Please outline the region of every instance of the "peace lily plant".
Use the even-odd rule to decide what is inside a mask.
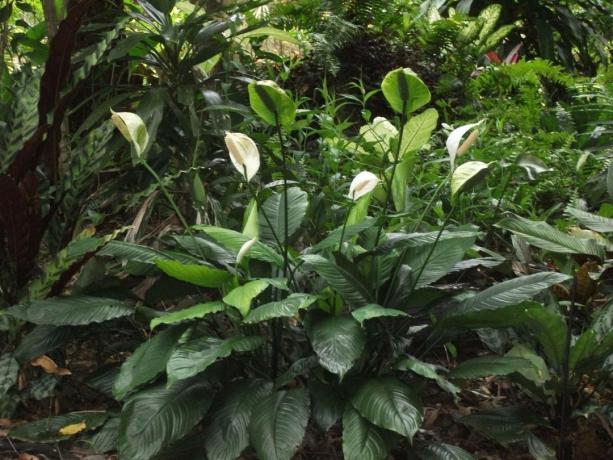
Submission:
[[[471,226],[456,226],[451,222],[455,206],[489,173],[489,165],[469,159],[456,167],[477,139],[482,122],[466,125],[450,132],[446,145],[450,160],[449,178],[442,181],[418,217],[411,210],[410,188],[422,166],[422,153],[438,123],[438,112],[428,106],[431,92],[411,69],[396,69],[385,76],[380,89],[395,115],[393,119],[378,117],[360,129],[352,154],[358,164],[368,154],[368,170],[357,169],[343,179],[342,192],[346,205],[341,225],[326,232],[309,225],[314,214],[333,205],[309,187],[309,181],[294,181],[304,169],[297,155],[302,116],[293,97],[272,81],[254,81],[247,85],[251,110],[265,125],[259,138],[270,137],[260,146],[244,132],[226,132],[223,139],[231,166],[236,170],[236,188],[249,194],[240,229],[187,223],[157,173],[147,164],[148,134],[142,119],[132,112],[112,113],[112,122],[130,144],[134,163],[150,171],[188,233],[168,236],[156,250],[128,242],[110,242],[98,256],[130,262],[143,272],[157,274],[161,279],[174,278],[189,292],[184,307],[162,312],[142,307],[149,321],[150,336],[119,369],[112,386],[112,394],[123,406],[120,414],[95,423],[119,424],[122,433],[118,441],[120,459],[149,460],[189,433],[200,421],[205,420],[202,440],[208,459],[236,459],[250,446],[262,460],[290,460],[300,447],[308,427],[325,432],[340,422],[345,460],[384,460],[398,445],[418,458],[431,458],[432,452],[468,459],[473,456],[457,447],[435,441],[420,429],[426,415],[419,388],[431,381],[457,399],[461,377],[426,361],[430,348],[446,346],[447,332],[437,310],[428,308],[433,291],[449,305],[457,304],[454,294],[432,288],[446,276],[482,264],[501,263],[502,257],[480,258],[475,246],[479,233]],[[423,231],[438,199],[449,205],[443,224],[433,231]],[[564,278],[552,276],[539,279],[539,288],[522,295],[525,300]],[[462,301],[471,312],[491,303],[477,299]],[[199,203],[205,200],[204,184],[195,184]],[[499,295],[496,307],[516,297]],[[450,193],[439,193],[449,185]]]

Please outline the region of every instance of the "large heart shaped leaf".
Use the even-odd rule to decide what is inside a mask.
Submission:
[[[353,406],[362,416],[375,425],[398,433],[410,439],[415,435],[422,423],[424,414],[422,402],[409,386],[395,378],[375,378],[367,381],[361,386],[351,400]]]
[[[341,379],[345,374],[353,365],[361,355],[364,349],[366,339],[363,331],[358,322],[351,317],[331,316],[317,321],[309,327],[309,334],[312,346],[319,359],[320,364],[326,369],[331,372],[339,375]]]
[[[308,393],[302,388],[276,392],[257,403],[253,410],[249,430],[251,443],[257,453],[258,458],[265,460],[290,460],[293,456],[302,442],[305,432],[309,417],[309,400]]]
[[[169,386],[165,385],[157,386],[138,393],[129,399],[122,409],[119,430],[119,457],[132,460],[149,460],[164,447],[186,435],[201,419],[210,406],[214,396],[209,386],[202,382],[187,380]]]
[[[248,430],[254,405],[271,392],[272,384],[256,379],[249,381],[240,381],[233,384],[223,392],[215,406],[204,435],[207,458],[211,460],[233,460],[239,457],[241,453],[249,444],[249,434]]]

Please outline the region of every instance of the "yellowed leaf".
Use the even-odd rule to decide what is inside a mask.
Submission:
[[[87,426],[85,421],[84,421],[77,423],[68,425],[64,427],[59,430],[59,434],[65,436],[70,436],[78,433],[86,429]]]
[[[40,460],[40,458],[34,455],[26,453],[21,453],[18,458],[18,460]]]
[[[46,355],[42,355],[31,360],[31,365],[35,367],[41,367],[46,373],[59,375],[62,376],[67,375],[71,375],[70,370],[64,368],[60,368],[51,358]]]

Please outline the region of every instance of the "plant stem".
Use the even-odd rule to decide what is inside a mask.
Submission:
[[[346,229],[350,214],[350,212],[347,212],[345,216],[345,217],[341,232],[338,250],[339,253],[342,253],[342,249],[343,241]]]
[[[373,247],[373,249],[377,247],[382,234],[383,228],[386,223],[389,205],[393,197],[392,191],[393,183],[398,163],[404,132],[404,126],[407,120],[407,103],[406,99],[403,103],[400,124],[400,131],[393,162],[391,176],[389,181],[387,181],[387,188],[381,223],[378,228]],[[371,270],[375,284],[374,288],[375,292],[375,299],[378,299],[379,281],[379,272],[375,254],[372,256]],[[384,151],[383,160],[383,164],[384,166],[388,154]],[[385,168],[383,168],[384,176],[385,178]]]
[[[557,455],[559,460],[572,460],[572,451],[571,442],[568,438],[568,428],[570,413],[570,396],[569,392],[570,370],[569,366],[572,335],[572,329],[574,320],[576,293],[576,276],[573,277],[570,296],[570,305],[568,309],[567,328],[567,333],[565,342],[564,359],[562,363],[562,376],[559,414],[560,412],[559,443]]]
[[[182,225],[187,233],[191,236],[193,236],[189,225],[179,209],[171,194],[168,191],[164,185],[162,180],[158,174],[149,165],[146,161],[141,162],[145,168],[154,178],[158,183],[162,192],[170,204]]]
[[[483,241],[487,241],[493,230],[496,219],[497,216],[501,207],[501,204],[506,194],[509,185],[511,181],[511,178],[515,170],[515,163],[510,169],[509,173],[506,177],[500,195],[493,213],[492,222],[486,235]]]

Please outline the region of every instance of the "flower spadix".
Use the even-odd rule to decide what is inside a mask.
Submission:
[[[349,193],[349,197],[354,201],[369,193],[375,189],[379,182],[379,178],[374,174],[368,171],[363,171],[355,176],[350,185]]]
[[[240,264],[243,259],[248,253],[256,242],[257,242],[257,238],[255,237],[245,242],[241,247],[237,255],[236,260],[236,265]]]
[[[449,156],[452,170],[455,166],[455,161],[456,157],[462,156],[476,140],[480,132],[476,128],[483,123],[484,119],[478,122],[461,126],[453,130],[449,135],[446,142],[446,146]],[[473,130],[466,139],[462,142],[463,137],[471,130]]]
[[[260,156],[257,146],[253,140],[245,134],[239,133],[227,132],[225,136],[225,142],[232,162],[236,169],[249,181],[253,178],[259,169],[260,165]]]

